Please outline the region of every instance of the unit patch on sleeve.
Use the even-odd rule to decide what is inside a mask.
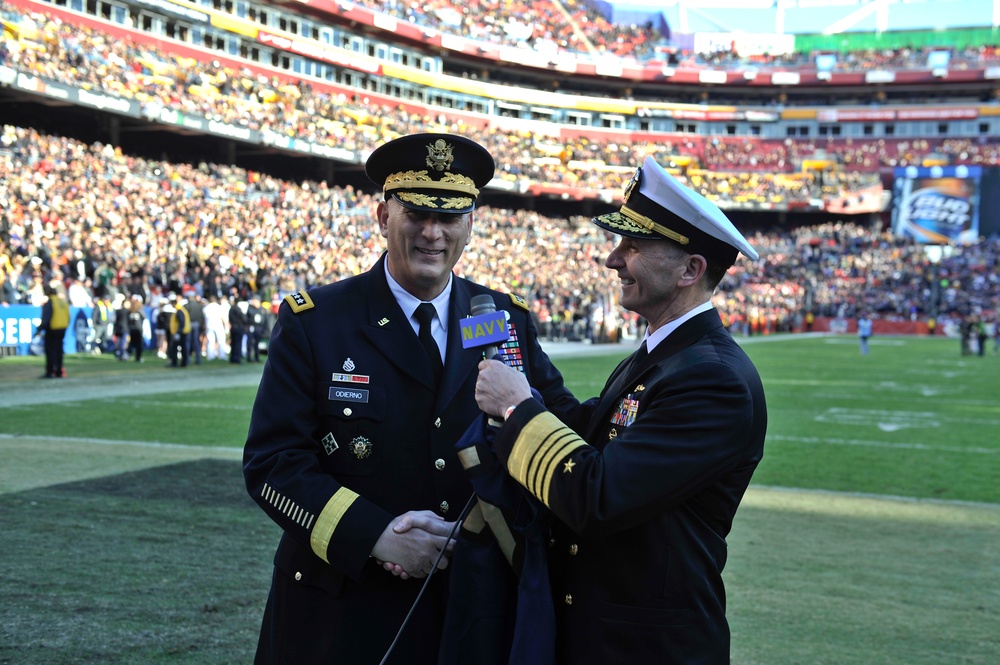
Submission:
[[[292,310],[296,314],[314,307],[314,304],[307,292],[303,291],[300,291],[286,296],[285,300],[289,305]]]

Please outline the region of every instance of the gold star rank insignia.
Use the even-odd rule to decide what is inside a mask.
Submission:
[[[575,463],[572,459],[568,459],[564,465],[564,473],[572,473],[572,470],[575,465]]]

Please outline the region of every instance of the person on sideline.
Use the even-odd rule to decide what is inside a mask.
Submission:
[[[857,322],[857,329],[861,355],[868,355],[869,350],[868,339],[872,336],[873,322],[867,313],[862,313]]]
[[[230,334],[230,338],[229,343],[230,347],[229,362],[235,364],[240,364],[243,360],[243,353],[247,328],[249,324],[245,310],[241,308],[238,297],[234,295],[230,299],[230,306],[228,312],[228,319]]]
[[[133,293],[128,302],[127,324],[128,336],[128,345],[124,356],[133,355],[136,362],[143,363],[142,356],[145,344],[144,335],[147,323],[142,296]]]
[[[63,366],[65,333],[69,325],[69,306],[67,301],[59,292],[58,288],[52,284],[48,284],[43,288],[47,299],[43,305],[39,329],[45,332],[44,348],[45,358],[45,373],[42,378],[63,378],[66,374]]]
[[[189,356],[196,365],[200,365],[204,351],[205,326],[204,301],[200,294],[193,289],[189,289],[186,295],[187,301],[185,305],[189,315],[191,329],[189,337]]]
[[[256,654],[256,663],[381,663],[431,570],[436,571],[386,663],[432,665],[437,662],[448,581],[447,555],[433,568],[472,493],[453,446],[480,412],[473,395],[481,349],[463,348],[459,320],[470,315],[472,296],[489,295],[507,318],[510,337],[500,350],[555,409],[576,402],[542,350],[527,305],[521,298],[488,289],[452,273],[472,234],[477,196],[494,174],[494,158],[480,145],[463,137],[446,134],[414,134],[395,139],[374,150],[366,164],[366,175],[383,190],[384,200],[376,207],[377,225],[388,249],[372,268],[358,276],[288,295],[280,305],[253,411],[244,454],[244,479],[250,495],[283,530]]]
[[[498,361],[482,361],[475,396],[483,412],[504,420],[492,446],[506,470],[557,518],[547,552],[556,616],[556,660],[560,665],[595,664],[661,665],[729,662],[730,644],[722,571],[727,559],[726,535],[756,466],[762,458],[767,416],[763,386],[753,363],[726,330],[711,300],[714,289],[740,254],[756,261],[758,254],[715,204],[677,182],[651,158],[647,158],[627,187],[621,210],[593,219],[598,227],[622,237],[604,262],[620,278],[622,306],[649,320],[641,348],[615,368],[601,394],[562,418],[534,398],[520,374]]]
[[[178,297],[171,292],[169,298],[173,305],[173,311],[170,316],[169,322],[168,367],[187,367],[189,360],[190,336],[192,331],[190,314],[187,308],[187,300],[183,297]]]

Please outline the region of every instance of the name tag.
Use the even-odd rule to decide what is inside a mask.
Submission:
[[[340,387],[330,387],[328,399],[332,401],[345,401],[363,403],[369,402],[369,390],[356,389]]]

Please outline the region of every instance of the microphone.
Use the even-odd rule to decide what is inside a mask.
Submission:
[[[498,354],[497,343],[503,342],[509,339],[509,335],[505,310],[497,311],[493,297],[488,294],[480,294],[472,297],[470,301],[470,317],[460,320],[460,325],[463,348],[482,348],[485,359],[491,359]]]

